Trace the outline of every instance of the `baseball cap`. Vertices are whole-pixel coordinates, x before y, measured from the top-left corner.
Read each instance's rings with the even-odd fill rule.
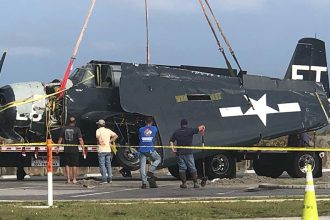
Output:
[[[105,121],[102,119],[101,119],[97,122],[96,123],[96,124],[103,125],[105,125]]]

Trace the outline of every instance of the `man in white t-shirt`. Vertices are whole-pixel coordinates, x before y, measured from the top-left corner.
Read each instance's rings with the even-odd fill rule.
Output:
[[[98,147],[98,154],[99,166],[102,177],[102,180],[100,184],[112,183],[112,178],[111,157],[111,149],[110,144],[116,144],[114,143],[118,137],[116,133],[105,127],[105,121],[101,118],[97,123],[99,128],[96,131],[96,136]]]

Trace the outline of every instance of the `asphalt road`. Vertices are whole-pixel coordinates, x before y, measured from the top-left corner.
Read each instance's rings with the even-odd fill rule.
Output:
[[[179,189],[180,181],[167,176],[162,176],[158,182],[159,188],[155,189],[140,189],[141,183],[137,178],[129,179],[119,178],[115,178],[111,184],[100,185],[98,180],[86,180],[80,179],[77,184],[66,184],[63,177],[55,177],[54,186],[54,200],[123,200],[178,199],[182,199],[229,198],[245,198],[258,197],[262,198],[266,196],[286,196],[290,195],[299,196],[304,196],[304,188],[296,189],[281,189],[259,188],[259,183],[237,184],[237,179],[232,181],[228,180],[225,184],[221,183],[213,183],[209,182],[204,188],[194,189],[190,181],[187,189]],[[33,177],[25,181],[5,180],[0,180],[0,201],[20,201],[47,200],[47,179],[44,177]],[[330,190],[328,186],[323,189],[316,189],[316,195],[330,195]]]

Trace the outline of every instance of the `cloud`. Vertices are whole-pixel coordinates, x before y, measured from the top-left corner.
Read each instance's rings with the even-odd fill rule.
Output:
[[[265,7],[266,3],[267,0],[221,0],[217,1],[209,1],[210,3],[211,4],[220,9],[222,8],[223,10],[232,11],[247,11],[245,12],[253,11],[257,11],[261,10]]]
[[[166,13],[170,12],[174,13],[191,12],[195,12],[197,11],[199,6],[197,0],[148,0],[148,7],[150,11],[151,12],[155,11],[158,13]],[[144,8],[144,2],[143,0],[139,1],[135,0],[121,0],[120,3],[112,3],[119,7],[122,7],[126,9],[128,8],[136,10],[143,10]]]
[[[198,0],[148,0],[148,4],[150,12],[165,13],[173,13],[171,14],[180,13],[199,13],[201,9]],[[212,6],[214,10],[234,11],[245,12],[249,12],[258,10],[262,10],[265,6],[268,0],[209,0],[210,5]],[[121,7],[130,8],[136,10],[144,10],[144,0],[139,1],[135,0],[121,0],[120,3],[114,3],[116,6]],[[319,1],[328,1],[326,0],[316,0]],[[272,3],[269,0],[268,3]]]
[[[98,41],[96,42],[92,42],[91,47],[95,49],[96,51],[103,52],[116,52],[120,50],[122,50],[123,46],[122,48],[123,45],[120,45],[117,43],[112,42],[108,41]]]
[[[19,47],[13,47],[9,49],[10,53],[10,54],[15,55],[20,55],[37,56],[47,56],[51,54],[52,52],[53,51],[49,48],[42,47],[26,46],[20,47],[22,46],[17,46]]]
[[[314,0],[312,1],[308,0],[304,0],[305,4],[309,6],[310,7],[312,7],[318,9],[322,9],[320,10],[325,11],[323,10],[330,7],[330,1],[328,0]]]

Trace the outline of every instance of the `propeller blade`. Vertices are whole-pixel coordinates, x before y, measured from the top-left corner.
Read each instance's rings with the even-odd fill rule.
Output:
[[[5,60],[6,54],[7,54],[7,50],[5,50],[0,61],[0,72],[1,74],[2,67]]]

